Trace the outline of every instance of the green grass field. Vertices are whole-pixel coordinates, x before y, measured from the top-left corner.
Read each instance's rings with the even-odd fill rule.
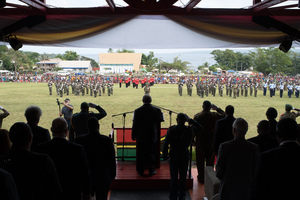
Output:
[[[16,122],[26,122],[24,112],[27,106],[32,105],[37,105],[42,108],[43,113],[39,125],[50,130],[52,119],[59,117],[56,97],[62,102],[66,97],[70,98],[71,103],[74,107],[74,113],[80,112],[80,104],[84,101],[98,104],[106,110],[107,116],[100,121],[101,127],[101,133],[107,135],[111,132],[111,124],[114,123],[115,127],[123,127],[122,115],[113,118],[112,115],[133,111],[137,108],[142,105],[142,97],[144,93],[142,88],[137,89],[121,87],[120,89],[116,83],[114,87],[114,94],[111,96],[107,96],[107,93],[100,97],[95,98],[88,95],[82,96],[75,96],[72,94],[61,98],[55,93],[51,96],[49,95],[47,83],[0,83],[0,93],[1,95],[0,104],[11,113],[3,122],[3,129],[9,129],[12,124]],[[278,112],[278,116],[283,113],[285,104],[288,103],[297,108],[300,108],[299,103],[300,99],[296,99],[294,95],[290,100],[284,91],[284,98],[279,98],[278,90],[275,97],[269,98],[269,92],[265,98],[262,94],[262,90],[258,92],[258,97],[251,96],[234,99],[227,96],[219,97],[218,95],[215,97],[210,96],[203,99],[196,95],[195,86],[193,89],[193,97],[187,96],[186,88],[184,86],[183,97],[178,95],[177,85],[162,84],[151,87],[151,95],[153,100],[152,104],[177,112],[182,112],[192,117],[201,110],[203,100],[208,100],[224,110],[226,106],[230,104],[235,107],[235,117],[241,117],[247,120],[249,124],[249,130],[246,136],[248,138],[256,135],[256,125],[261,120],[266,119],[265,113],[268,107],[272,107],[276,108]],[[170,122],[169,111],[163,111],[166,121],[162,123],[162,127],[169,127]],[[132,121],[133,113],[126,114],[126,127],[129,128],[132,126]],[[176,114],[172,114],[172,125],[176,124]]]

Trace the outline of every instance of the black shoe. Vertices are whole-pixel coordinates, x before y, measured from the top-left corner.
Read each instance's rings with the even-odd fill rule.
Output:
[[[143,172],[138,172],[139,176],[143,177],[144,176]]]
[[[155,170],[151,170],[153,171],[149,171],[149,176],[152,177],[152,176],[157,174],[157,171]]]

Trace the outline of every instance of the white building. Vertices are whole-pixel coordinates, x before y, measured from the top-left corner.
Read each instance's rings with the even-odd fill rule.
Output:
[[[44,71],[51,71],[56,67],[61,68],[64,70],[72,71],[76,71],[91,72],[92,70],[91,61],[64,61],[58,58],[56,58],[54,59],[44,60],[37,63],[35,64],[39,67],[37,68],[40,69]]]
[[[142,53],[101,53],[99,54],[100,72],[105,73],[123,73],[127,70],[132,72],[133,70],[138,71],[141,63]]]

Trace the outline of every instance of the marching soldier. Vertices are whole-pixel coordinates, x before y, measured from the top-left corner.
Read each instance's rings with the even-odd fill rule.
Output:
[[[98,90],[99,90],[98,81],[95,85],[94,83],[93,94],[94,92],[94,98],[98,97],[97,96]],[[100,86],[100,90],[101,92],[101,88]]]
[[[253,83],[251,83],[250,86],[250,96],[252,96],[253,92]]]
[[[88,96],[89,90],[89,83],[87,81],[85,87],[86,87],[85,90],[86,88],[86,93]]]
[[[288,84],[287,86],[288,90],[288,96],[290,99],[293,91],[293,85],[289,83]]]
[[[104,79],[101,85],[102,86],[102,90],[103,94],[105,94],[106,80]]]
[[[145,88],[144,86],[144,91],[145,95],[148,94],[150,94],[150,87],[148,82],[147,81]]]
[[[180,96],[182,96],[183,83],[182,80],[179,80],[178,85],[178,91]]]
[[[232,92],[233,88],[231,87],[233,87],[231,83],[230,82],[229,89],[229,96],[232,97]]]
[[[258,83],[257,82],[254,86],[254,96],[257,97],[257,92],[259,85],[258,87]]]
[[[280,94],[280,98],[282,98],[284,89],[284,85],[282,81],[279,86]]]
[[[52,95],[52,84],[53,86],[52,81],[49,81],[48,85],[49,89],[49,95]]]
[[[246,82],[244,86],[245,93],[245,97],[249,96],[248,95],[248,84]]]
[[[59,90],[58,88],[59,92],[60,97],[63,97],[64,89],[64,85],[62,81],[59,86]]]
[[[81,89],[80,87],[81,91],[83,97],[85,93],[85,83],[82,82],[80,85],[81,85]]]
[[[107,89],[108,95],[109,97],[112,93],[113,95],[112,88],[112,83],[110,80],[107,84]],[[135,87],[136,87],[136,86],[135,85]]]
[[[69,83],[67,82],[63,85],[65,85],[64,89],[67,95],[69,95]]]
[[[97,84],[98,96],[102,96],[102,84],[104,84],[98,81]]]
[[[189,96],[192,96],[192,89],[193,85],[191,81],[188,81],[187,84],[187,91]]]
[[[244,94],[244,88],[245,86],[243,82],[241,85],[241,96],[245,95]]]
[[[75,92],[75,85],[76,85],[74,81],[72,81],[71,86],[72,90],[72,94],[76,93]]]
[[[237,83],[235,83],[233,87],[233,98],[236,98],[237,94],[237,86],[238,88]]]
[[[263,95],[266,96],[267,89],[268,85],[266,81],[265,82],[263,85]]]
[[[90,91],[90,96],[93,96],[93,89],[94,85],[92,81],[89,85]]]
[[[218,89],[219,87],[219,94],[222,98],[223,94],[223,85],[224,84],[220,83]]]

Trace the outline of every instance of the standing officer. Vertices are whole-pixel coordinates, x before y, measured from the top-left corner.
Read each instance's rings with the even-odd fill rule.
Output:
[[[59,113],[61,117],[63,114],[68,126],[69,131],[71,126],[71,121],[70,121],[73,114],[73,107],[74,106],[70,105],[70,99],[68,98],[66,98],[63,103],[64,107],[63,107],[61,112]]]

